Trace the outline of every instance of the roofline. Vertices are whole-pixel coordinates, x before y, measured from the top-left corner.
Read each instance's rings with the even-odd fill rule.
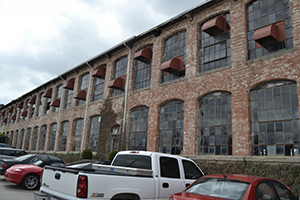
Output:
[[[224,0],[207,0],[187,10],[158,25],[136,36],[133,36],[114,46],[102,52],[79,64],[67,71],[61,74],[56,77],[32,90],[17,98],[0,108],[0,110],[4,109],[8,107],[15,102],[26,97],[31,97],[31,93],[37,92],[37,91],[41,90],[51,83],[58,81],[60,79],[66,80],[67,75],[79,70],[84,67],[90,62],[94,61],[102,57],[110,57],[114,53],[122,49],[127,48],[126,45],[132,46],[134,44],[147,37],[151,35],[159,35],[162,30],[171,26],[178,22],[179,22],[185,19],[193,17],[193,15],[211,6],[223,1]]]

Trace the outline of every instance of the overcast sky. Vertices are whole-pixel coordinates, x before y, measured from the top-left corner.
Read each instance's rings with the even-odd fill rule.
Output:
[[[83,62],[135,35],[138,35],[181,13],[194,7],[200,4],[204,0],[0,0],[0,104],[6,104],[74,67]]]

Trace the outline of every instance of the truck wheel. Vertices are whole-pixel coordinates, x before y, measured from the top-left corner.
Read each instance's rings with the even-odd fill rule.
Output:
[[[21,184],[23,188],[30,190],[38,189],[40,186],[40,177],[36,174],[30,174],[26,175],[23,179]]]

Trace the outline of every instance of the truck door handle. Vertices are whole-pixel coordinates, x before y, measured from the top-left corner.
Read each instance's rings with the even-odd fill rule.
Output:
[[[162,186],[164,188],[169,188],[169,184],[167,183],[163,183]]]
[[[55,175],[55,179],[59,180],[61,176],[59,173],[56,173]]]
[[[187,183],[186,186],[187,187],[191,184],[189,183]]]

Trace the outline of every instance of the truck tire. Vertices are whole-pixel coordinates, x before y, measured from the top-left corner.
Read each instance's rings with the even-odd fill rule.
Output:
[[[23,188],[24,188],[28,190],[34,190],[39,188],[40,186],[40,177],[36,174],[30,174],[26,175],[23,179],[21,184]]]

